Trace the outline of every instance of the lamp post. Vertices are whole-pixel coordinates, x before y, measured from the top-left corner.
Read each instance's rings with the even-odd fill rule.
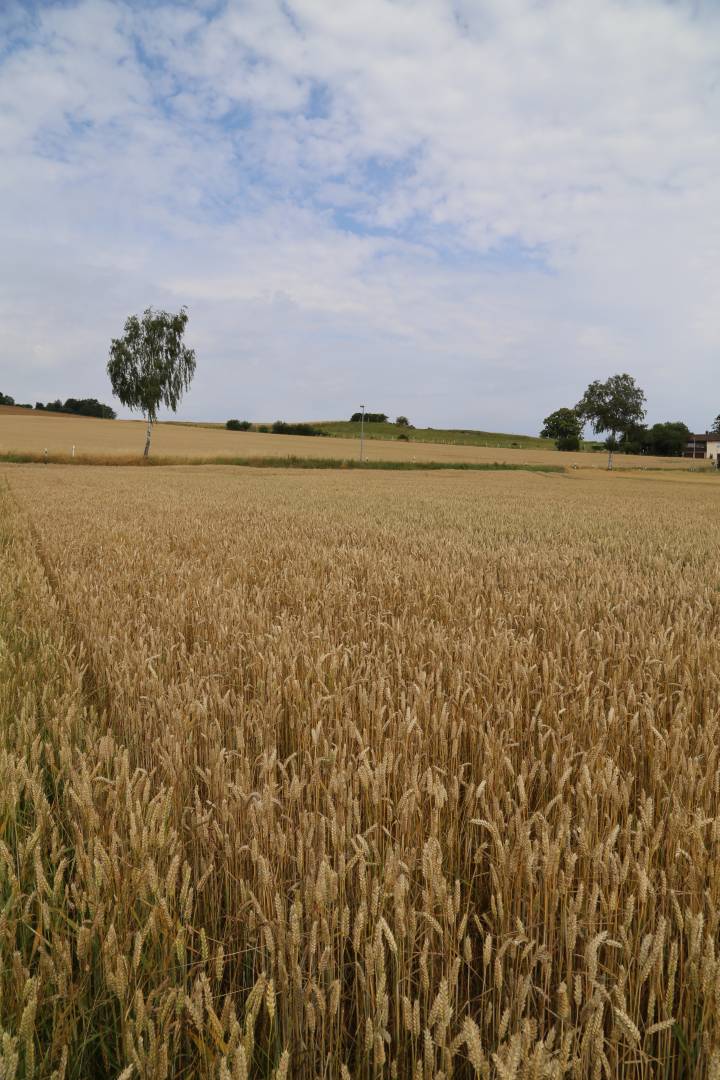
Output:
[[[361,407],[361,418],[360,441],[360,461],[363,462],[364,435],[364,418],[366,405],[362,404]]]

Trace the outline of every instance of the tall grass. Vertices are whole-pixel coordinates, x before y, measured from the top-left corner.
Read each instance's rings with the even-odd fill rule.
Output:
[[[595,478],[569,483],[529,476],[316,475],[15,468],[0,496],[0,956],[0,1076],[9,1077],[293,1077],[710,1078],[720,1071],[719,814],[720,654],[715,492],[707,481],[663,483]]]

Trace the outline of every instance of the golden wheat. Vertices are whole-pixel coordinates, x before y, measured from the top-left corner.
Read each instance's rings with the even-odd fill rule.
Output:
[[[717,1076],[720,1059],[720,810],[720,552],[716,541],[717,495],[714,478],[255,472],[217,468],[137,470],[5,467],[0,510],[0,1077],[22,1077],[405,1078],[669,1078]]]

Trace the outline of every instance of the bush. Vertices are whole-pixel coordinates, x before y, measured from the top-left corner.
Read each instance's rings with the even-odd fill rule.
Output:
[[[388,415],[384,413],[376,413],[366,412],[364,415],[365,422],[372,423],[386,423],[388,420]],[[360,422],[363,418],[363,414],[360,412],[352,413],[351,422]]]
[[[276,434],[308,436],[318,436],[324,434],[320,430],[307,423],[288,423],[281,421],[276,421],[272,426],[272,432]]]
[[[270,430],[269,426],[265,424],[260,424],[257,429],[259,433],[268,433]]]
[[[579,451],[581,446],[580,438],[575,435],[567,435],[561,437],[556,440],[556,446],[559,451]]]
[[[15,402],[12,396],[0,393],[0,405],[11,406],[15,405]]]
[[[226,427],[228,430],[239,431],[246,431],[250,430],[252,425],[248,420],[240,421],[236,419],[231,419],[226,422]]]
[[[397,440],[400,441],[410,442],[409,436],[406,433],[402,432],[397,436]]]

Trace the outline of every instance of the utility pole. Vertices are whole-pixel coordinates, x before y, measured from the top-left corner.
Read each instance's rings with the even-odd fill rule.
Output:
[[[360,461],[363,462],[364,427],[364,418],[366,405],[362,404],[361,407],[361,418],[360,441]]]

